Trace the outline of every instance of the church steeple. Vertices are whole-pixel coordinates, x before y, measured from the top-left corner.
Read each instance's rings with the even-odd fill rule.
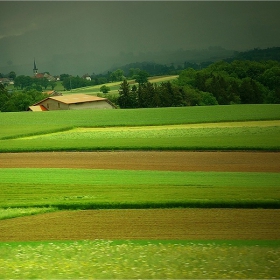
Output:
[[[37,73],[38,75],[38,69],[36,65],[35,58],[34,59],[34,66],[33,71],[34,77]]]

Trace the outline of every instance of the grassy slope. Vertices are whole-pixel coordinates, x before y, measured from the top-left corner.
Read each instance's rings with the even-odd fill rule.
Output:
[[[0,114],[1,127],[0,134],[0,151],[64,150],[119,149],[203,149],[203,147],[207,149],[279,149],[278,143],[279,135],[278,128],[269,132],[264,128],[258,131],[258,134],[248,132],[237,133],[235,138],[232,137],[233,130],[229,133],[223,133],[221,138],[215,131],[206,137],[199,137],[199,134],[179,137],[157,137],[156,141],[150,141],[149,137],[144,138],[139,136],[124,138],[120,137],[117,142],[106,137],[102,137],[93,142],[91,139],[85,139],[78,141],[74,139],[60,140],[57,139],[50,141],[50,139],[32,140],[4,140],[25,136],[66,130],[77,127],[103,127],[126,126],[141,126],[182,124],[216,122],[231,121],[260,120],[280,120],[280,105],[240,105],[236,106],[221,106],[197,107],[143,109],[123,110],[92,110],[70,111],[59,111],[32,113],[4,113]]]
[[[174,172],[152,171],[104,170],[69,169],[37,169],[33,168],[23,169],[15,169],[0,169],[0,183],[1,187],[0,200],[0,207],[46,207],[50,206],[64,209],[124,208],[177,207],[249,207],[268,207],[280,208],[280,190],[279,185],[280,177],[279,173],[213,172]]]

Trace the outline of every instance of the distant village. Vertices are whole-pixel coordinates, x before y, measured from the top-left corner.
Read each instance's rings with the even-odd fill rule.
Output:
[[[38,70],[35,59],[34,58],[33,75],[30,77],[39,79],[46,78],[49,82],[53,82],[60,81],[60,75],[56,75],[54,76],[52,75],[48,72],[39,73]],[[14,85],[14,82],[16,75],[13,71],[7,75],[5,75],[10,77],[0,77],[0,84],[7,85]],[[89,74],[86,74],[82,76],[82,78],[88,81],[91,81],[91,78]]]
[[[13,84],[16,89],[21,85],[16,82],[20,78],[28,81],[32,84],[31,88],[26,87],[22,88],[25,96],[30,99],[27,104],[20,92],[17,91],[13,94],[9,95],[10,100],[17,99],[24,105],[19,108],[14,107],[15,102],[9,102],[7,98],[6,103],[0,105],[0,111],[20,111],[24,110],[36,112],[41,111],[64,110],[97,109],[115,109],[116,107],[113,103],[106,98],[84,94],[77,94],[65,95],[53,89],[55,86],[57,81],[61,80],[60,76],[53,76],[47,72],[42,73],[38,72],[38,67],[34,58],[33,75],[31,76],[23,76],[25,75],[16,76],[16,72],[10,72],[8,77],[0,77],[0,84],[4,86],[3,88]],[[41,90],[37,91],[36,97],[32,96],[32,90],[36,90],[36,85],[41,85]],[[87,74],[80,78],[91,82],[91,77]],[[51,85],[53,90],[46,91],[47,87]],[[36,83],[36,79],[41,80],[38,84]],[[41,84],[43,79],[47,83]],[[13,90],[6,90],[12,94]],[[42,92],[42,86],[46,89]],[[25,89],[29,89],[28,90],[24,92]],[[71,76],[66,74],[64,75]],[[32,102],[30,106],[30,102]]]

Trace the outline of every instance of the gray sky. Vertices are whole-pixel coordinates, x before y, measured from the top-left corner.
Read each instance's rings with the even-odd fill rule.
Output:
[[[81,75],[87,73],[99,73],[106,70],[115,63],[126,64],[130,59],[140,58],[142,53],[159,52],[165,50],[177,50],[206,49],[210,46],[219,46],[232,50],[246,50],[255,48],[280,47],[280,2],[276,1],[176,1],[44,1],[0,1],[0,72],[5,73],[12,70],[18,71],[22,74],[31,75],[35,56],[39,71],[48,71],[52,74],[68,73]]]

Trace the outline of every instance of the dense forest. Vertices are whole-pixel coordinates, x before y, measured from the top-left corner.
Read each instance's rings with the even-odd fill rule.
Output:
[[[118,105],[122,108],[182,106],[207,105],[213,105],[218,104],[222,105],[237,104],[252,104],[271,103],[273,104],[280,103],[280,63],[277,61],[266,61],[260,62],[244,60],[236,60],[230,63],[223,61],[212,64],[201,70],[197,70],[190,68],[181,71],[177,80],[171,83],[169,82],[158,85],[147,82],[142,84],[140,82],[138,87],[130,89],[129,84],[125,81],[121,84],[120,95],[118,101]]]
[[[276,61],[264,61],[260,62],[244,60],[245,61],[236,60],[230,63],[222,61],[212,64],[205,69],[199,70],[188,69],[181,72],[176,83],[177,85],[187,88],[194,88],[200,91],[212,93],[217,100],[218,104],[224,105],[227,104],[232,104],[267,103],[280,103],[280,62]]]

